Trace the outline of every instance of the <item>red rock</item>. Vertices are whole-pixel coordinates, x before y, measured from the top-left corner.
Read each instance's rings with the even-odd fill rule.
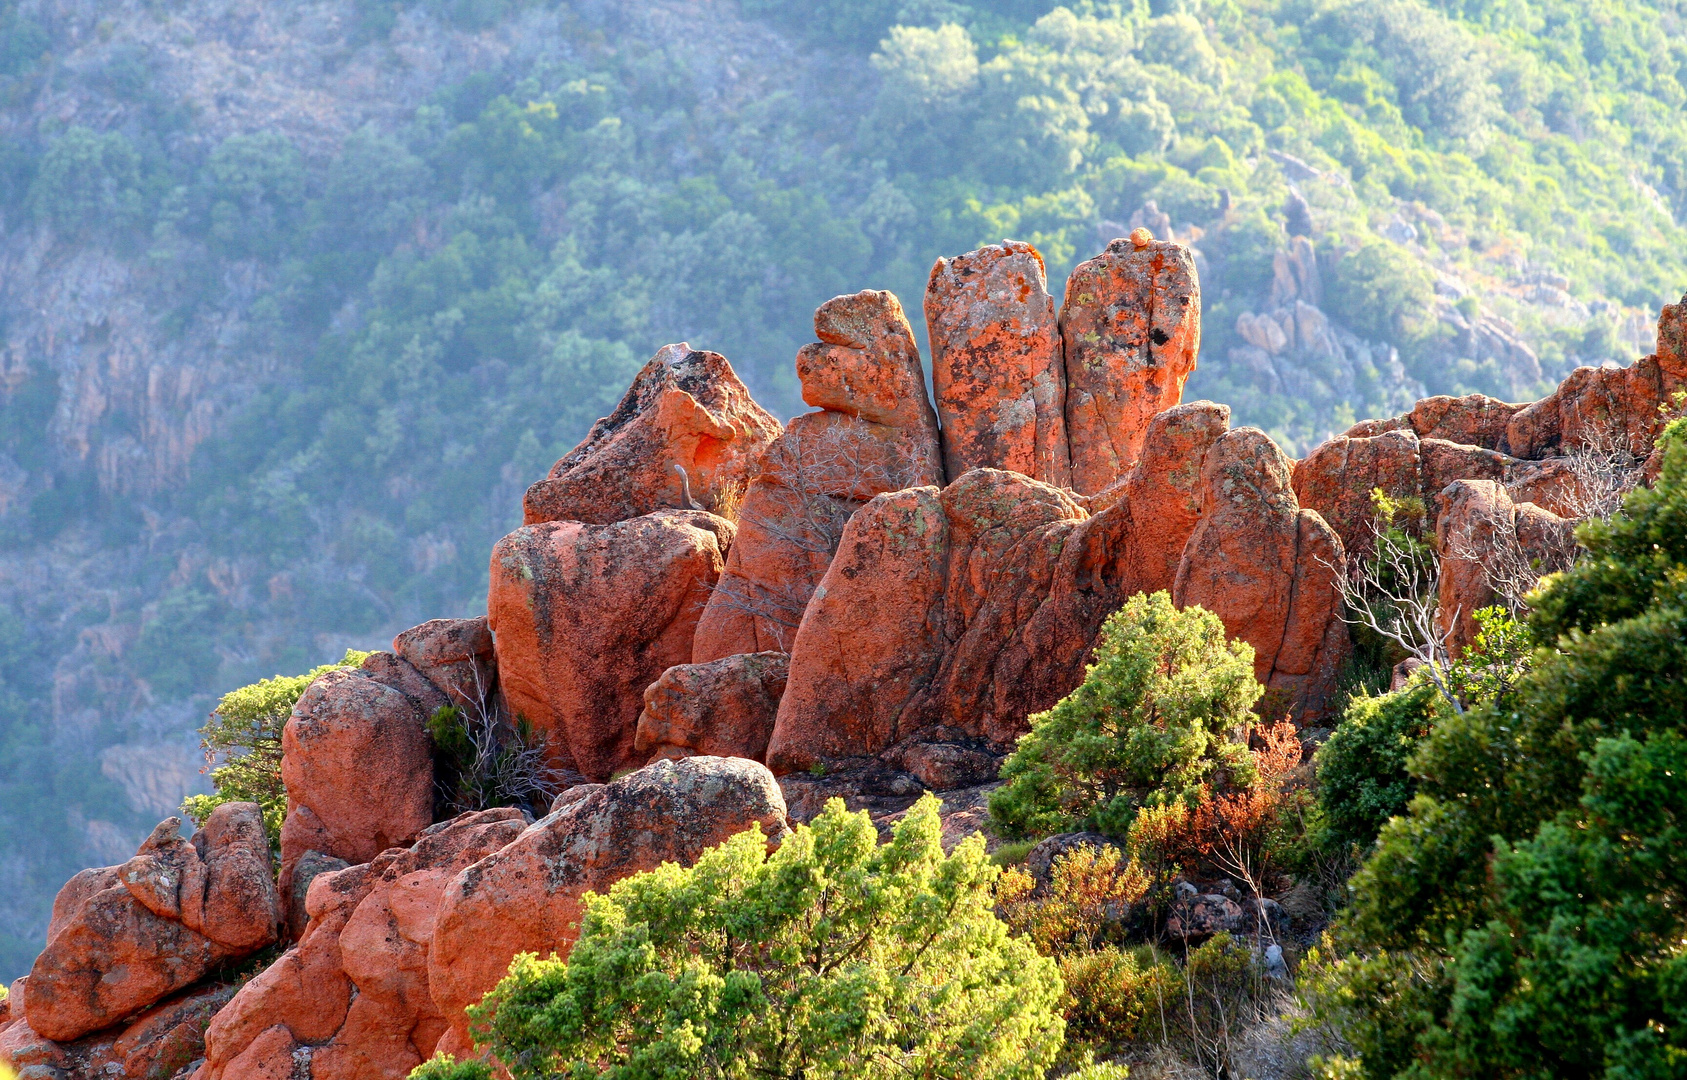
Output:
[[[705,664],[678,665],[669,669],[644,691],[644,709],[638,720],[635,744],[637,753],[648,758],[676,758],[703,755],[763,760],[787,677],[790,657],[780,651],[731,656]]]
[[[1321,444],[1294,466],[1292,482],[1298,505],[1318,512],[1337,532],[1347,550],[1369,552],[1372,548],[1374,512],[1372,492],[1378,488],[1394,499],[1422,497],[1421,443],[1414,431],[1394,429],[1371,436],[1337,436]]]
[[[1479,629],[1473,613],[1500,600],[1492,584],[1511,575],[1535,576],[1565,568],[1573,545],[1573,523],[1528,502],[1516,503],[1505,487],[1491,480],[1455,480],[1437,496],[1441,507],[1435,535],[1440,567],[1437,617],[1451,653],[1455,658],[1474,641]]]
[[[946,475],[957,478],[973,467],[1008,469],[1063,488],[1071,484],[1065,420],[1065,382],[1059,328],[1042,257],[1030,244],[1006,240],[951,259],[939,258],[930,273],[924,305],[931,349],[933,384],[941,426]]]
[[[1208,452],[1229,427],[1230,407],[1203,401],[1174,406],[1156,415],[1150,422],[1140,457],[1118,491],[1130,506],[1131,528],[1127,557],[1131,584],[1137,591],[1150,592],[1172,589],[1185,545],[1200,517],[1203,466]],[[1092,501],[1092,513],[1100,510]]]
[[[742,491],[763,448],[781,433],[777,420],[758,406],[724,357],[681,344],[664,346],[639,373],[611,416],[598,420],[582,443],[555,464],[548,477],[530,487],[524,500],[525,525],[564,519],[602,525],[671,508],[690,509],[685,490],[702,506],[715,507],[735,491]]]
[[[1066,418],[1073,489],[1087,495],[1102,491],[1123,477],[1139,454],[1151,417],[1180,402],[1184,383],[1195,367],[1200,337],[1200,290],[1194,259],[1187,248],[1172,242],[1150,242],[1143,247],[1123,238],[1112,242],[1102,254],[1077,266],[1069,277],[1059,318],[1066,378]]]
[[[1506,434],[1511,418],[1525,406],[1500,401],[1482,394],[1470,394],[1462,397],[1436,396],[1419,400],[1406,418],[1412,429],[1420,438],[1445,440],[1449,442],[1476,446],[1495,451],[1508,452]]]
[[[250,954],[277,940],[280,913],[268,844],[256,804],[231,802],[215,810],[190,842],[179,838],[179,819],[166,819],[119,872],[120,883],[82,900],[37,957],[30,975],[25,1008],[30,1027],[45,1038],[64,1043],[111,1026],[188,986],[219,965]]]
[[[1259,429],[1243,428],[1229,432],[1215,443],[1205,462],[1203,513],[1185,548],[1172,595],[1178,607],[1199,606],[1219,615],[1231,637],[1248,642],[1255,651],[1255,675],[1262,684],[1285,693],[1295,717],[1303,722],[1324,712],[1335,692],[1339,670],[1349,647],[1346,627],[1342,620],[1337,582],[1346,569],[1342,541],[1318,513],[1300,508],[1290,483],[1290,459]]]
[[[485,616],[469,619],[434,619],[399,634],[393,641],[393,652],[408,662],[452,703],[460,707],[478,708],[491,692],[495,681],[495,654],[493,638]]]
[[[1550,395],[1516,412],[1506,429],[1510,453],[1522,458],[1537,459],[1562,453],[1574,447],[1615,439],[1637,458],[1645,458],[1651,450],[1664,418],[1658,407],[1671,403],[1674,394],[1687,389],[1687,354],[1680,346],[1686,296],[1683,305],[1665,306],[1659,325],[1659,351],[1625,368],[1577,368]]]
[[[431,717],[435,711],[453,703],[443,691],[405,659],[391,652],[376,651],[369,654],[360,666],[360,670],[375,681],[396,691],[407,698],[421,717]]]
[[[700,511],[666,510],[606,526],[557,521],[525,526],[497,543],[491,557],[488,621],[495,633],[498,678],[510,710],[545,737],[553,764],[600,780],[642,762],[634,747],[644,690],[669,668],[690,661],[698,618],[720,573],[735,530],[728,521]]]
[[[659,761],[606,785],[594,786],[527,829],[517,840],[462,871],[451,881],[438,905],[428,968],[432,997],[451,1028],[437,1048],[458,1057],[472,1053],[464,1010],[497,984],[518,952],[566,956],[577,936],[582,894],[589,890],[601,892],[620,879],[669,861],[687,865],[732,835],[759,823],[772,842],[785,834],[785,807],[776,782],[764,766],[737,758],[695,757],[677,761]]]
[[[834,297],[817,308],[813,322],[819,341],[801,347],[795,361],[805,403],[813,407],[842,413],[895,430],[903,438],[912,479],[926,484],[942,477],[937,419],[927,396],[923,370],[911,328],[895,294],[870,289],[859,293]]]
[[[853,768],[869,756],[895,763],[931,786],[963,781],[944,754],[921,748],[942,745],[985,754],[1006,753],[1026,728],[1026,716],[1051,706],[1079,683],[1101,622],[1129,596],[1165,576],[1168,550],[1181,550],[1193,522],[1187,503],[1193,478],[1173,467],[1157,474],[1146,469],[1096,504],[1102,508],[1092,517],[1071,494],[1008,471],[975,469],[940,491],[913,489],[881,496],[857,514],[796,635],[788,683],[768,751],[769,767],[782,776],[823,765],[829,770]],[[1168,464],[1183,453],[1198,463],[1225,423],[1225,409],[1202,403],[1156,420],[1144,460]]]
[[[368,861],[387,848],[409,845],[432,821],[434,788],[431,746],[422,709],[413,699],[357,669],[331,671],[315,679],[301,696],[283,730],[282,777],[287,790],[288,809],[281,836],[281,894],[290,894],[293,867],[308,850],[356,864]]]
[[[321,1078],[402,1077],[431,1055],[446,1026],[428,990],[428,958],[439,900],[448,883],[462,870],[516,839],[527,826],[519,810],[499,809],[466,814],[431,828],[410,848],[385,851],[371,863],[316,878],[307,903],[311,921],[297,946],[246,984],[213,1021],[206,1037],[206,1072],[199,1080],[228,1080],[273,1075],[291,1080],[297,1054],[308,1062],[308,1075]]]
[[[719,584],[698,625],[691,661],[699,664],[731,655],[788,650],[809,598],[831,560],[846,521],[858,507],[879,493],[941,482],[943,475],[935,416],[930,407],[911,331],[893,294],[871,291],[830,300],[815,313],[818,342],[800,349],[796,362],[805,401],[824,410],[795,418],[763,456],[738,514],[739,532]]]

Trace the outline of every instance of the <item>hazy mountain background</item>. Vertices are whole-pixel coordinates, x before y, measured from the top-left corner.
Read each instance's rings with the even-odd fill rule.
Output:
[[[1687,0],[1156,0],[1152,3],[907,0],[0,0],[0,891],[0,979],[25,972],[59,883],[81,866],[119,861],[200,781],[193,731],[218,694],[265,674],[299,671],[427,618],[480,610],[490,543],[520,521],[520,494],[606,410],[658,346],[679,339],[723,352],[776,414],[802,411],[790,363],[820,300],[869,286],[897,291],[916,325],[932,259],[1010,236],[1039,245],[1058,296],[1069,268],[1136,224],[1188,241],[1201,253],[1206,345],[1188,394],[1225,401],[1297,453],[1361,417],[1398,413],[1423,393],[1482,391],[1517,401],[1537,396],[1576,364],[1627,363],[1647,350],[1658,305],[1687,288]]]

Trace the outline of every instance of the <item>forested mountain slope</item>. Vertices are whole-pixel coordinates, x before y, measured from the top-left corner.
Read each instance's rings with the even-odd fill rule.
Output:
[[[521,491],[579,438],[656,347],[679,339],[726,354],[766,406],[799,412],[791,360],[817,303],[846,289],[889,288],[916,315],[932,260],[1008,236],[1038,245],[1057,294],[1069,268],[1136,224],[1198,250],[1208,333],[1188,396],[1223,400],[1297,454],[1358,418],[1398,412],[1423,393],[1481,391],[1517,401],[1538,395],[1576,364],[1626,363],[1645,351],[1658,306],[1687,284],[1687,14],[1681,0],[1586,5],[1568,0],[1248,0],[1056,5],[1028,0],[648,0],[639,3],[494,0],[5,0],[0,10],[0,875],[12,901],[0,915],[0,976],[18,975],[39,947],[53,890],[77,866],[121,860],[198,779],[192,732],[214,695],[259,676],[304,669],[426,618],[481,608],[490,544],[515,524]]]

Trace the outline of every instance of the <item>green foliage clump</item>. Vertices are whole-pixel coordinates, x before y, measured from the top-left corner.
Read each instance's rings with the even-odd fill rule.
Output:
[[[990,817],[1003,834],[1015,838],[1087,828],[1123,838],[1142,806],[1192,800],[1216,778],[1243,787],[1254,779],[1253,762],[1237,735],[1253,721],[1249,711],[1264,692],[1252,674],[1252,647],[1228,640],[1218,617],[1196,606],[1178,611],[1164,591],[1134,597],[1104,623],[1094,658],[1081,685],[1051,709],[1030,718],[1031,727],[1002,768],[1005,785],[990,796]]]
[[[1340,722],[1316,755],[1319,806],[1331,840],[1342,849],[1353,845],[1368,848],[1385,822],[1404,811],[1417,786],[1407,770],[1407,760],[1437,720],[1451,711],[1432,682],[1420,676],[1403,690],[1379,696],[1357,695],[1349,702]]]
[[[935,797],[918,802],[882,847],[866,813],[849,814],[835,798],[810,825],[800,826],[770,855],[759,827],[733,837],[686,870],[672,864],[622,880],[605,895],[588,895],[580,936],[567,961],[519,956],[504,980],[470,1013],[479,1037],[518,1080],[556,1077],[899,1077],[907,1075],[1040,1078],[1060,1048],[1063,1025],[1055,1009],[1062,989],[1055,965],[1011,933],[992,911],[995,870],[976,836],[943,855]],[[434,1080],[475,1076],[440,1063],[426,1066]]]
[[[281,778],[282,732],[294,706],[313,680],[328,671],[360,665],[371,654],[349,649],[340,661],[319,666],[300,676],[274,676],[225,694],[200,732],[208,763],[221,761],[209,773],[215,789],[212,794],[190,796],[183,802],[182,812],[200,825],[221,804],[242,801],[257,803],[263,812],[264,826],[273,846],[277,846],[286,810],[285,789]]]
[[[140,225],[147,207],[141,191],[140,157],[130,140],[121,131],[99,133],[80,125],[71,127],[51,143],[42,158],[26,199],[38,220],[74,237],[98,230],[110,233]]]
[[[1348,931],[1359,953],[1349,964],[1349,1028],[1369,1076],[1399,1075],[1412,1060],[1429,1075],[1548,1076],[1670,1076],[1687,1056],[1681,1025],[1679,945],[1687,930],[1677,898],[1687,891],[1680,824],[1687,812],[1680,778],[1687,762],[1687,546],[1687,443],[1671,437],[1656,486],[1631,493],[1613,521],[1587,521],[1577,533],[1589,552],[1578,566],[1549,580],[1534,598],[1529,631],[1552,648],[1540,650],[1512,689],[1459,716],[1440,720],[1407,765],[1420,785],[1407,814],[1383,827],[1376,852],[1353,880],[1355,901]]]

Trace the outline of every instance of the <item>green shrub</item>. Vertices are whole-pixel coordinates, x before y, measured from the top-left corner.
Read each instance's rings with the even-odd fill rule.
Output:
[[[294,705],[315,677],[331,670],[359,666],[370,653],[348,650],[340,662],[319,666],[300,676],[275,676],[224,694],[199,734],[209,763],[219,763],[209,772],[215,791],[208,795],[189,796],[182,805],[182,813],[202,825],[211,812],[224,803],[242,801],[256,802],[263,811],[265,828],[273,846],[277,846],[287,806],[281,774],[281,734]]]
[[[1051,709],[1030,718],[1031,727],[1002,768],[1005,785],[990,796],[990,817],[1002,834],[1016,839],[1087,827],[1123,839],[1141,806],[1193,800],[1215,778],[1241,787],[1253,781],[1253,762],[1238,736],[1254,720],[1249,711],[1264,691],[1252,676],[1253,649],[1244,642],[1228,642],[1219,617],[1197,607],[1178,611],[1164,591],[1132,598],[1104,623],[1094,659],[1081,685]]]
[[[79,125],[70,127],[47,148],[26,198],[37,219],[66,234],[76,236],[96,232],[107,234],[141,225],[145,209],[141,188],[140,157],[128,138],[119,131],[100,133]]]
[[[1054,966],[992,914],[994,870],[976,836],[943,855],[935,797],[918,802],[882,847],[866,813],[849,814],[835,798],[811,825],[800,826],[770,855],[759,827],[732,838],[685,870],[673,864],[620,881],[605,896],[588,895],[578,941],[567,961],[519,956],[504,979],[470,1015],[481,1037],[518,1080],[557,1076],[890,1078],[908,1076],[1041,1077],[1060,1047],[1063,1025],[1056,1011],[1062,987]]]
[[[1383,824],[1391,817],[1403,813],[1417,786],[1405,767],[1412,752],[1438,718],[1451,711],[1432,682],[1420,676],[1400,691],[1379,696],[1359,695],[1352,698],[1337,727],[1316,754],[1319,803],[1331,840],[1341,847],[1369,848]]]
[[[1680,951],[1687,925],[1677,898],[1687,894],[1687,800],[1680,779],[1687,765],[1687,573],[1687,445],[1670,438],[1657,485],[1628,495],[1622,514],[1608,523],[1590,520],[1577,531],[1589,555],[1536,594],[1529,631],[1553,648],[1539,651],[1512,691],[1435,726],[1408,764],[1420,786],[1407,814],[1383,827],[1376,851],[1354,879],[1352,984],[1348,1042],[1359,1048],[1368,1075],[1387,1076],[1410,1059],[1418,1076],[1675,1076],[1686,1059]],[[1389,976],[1403,953],[1423,975]]]

